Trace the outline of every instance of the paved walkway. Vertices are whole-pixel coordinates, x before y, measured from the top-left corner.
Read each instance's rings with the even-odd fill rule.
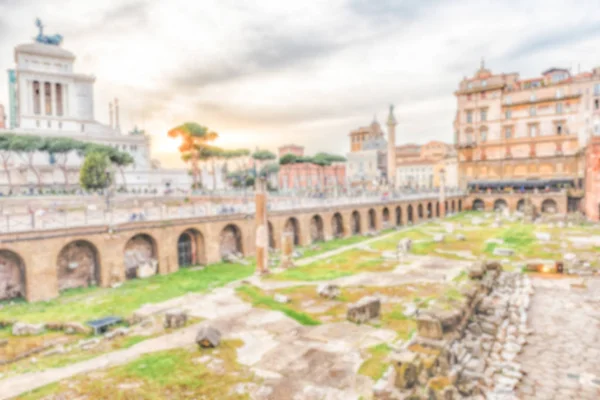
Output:
[[[587,280],[588,289],[571,288],[571,283],[581,281],[573,279],[551,279],[533,278],[535,290],[529,314],[530,326],[535,330],[519,359],[526,374],[519,390],[519,399],[528,400],[595,400],[600,399],[600,278]]]

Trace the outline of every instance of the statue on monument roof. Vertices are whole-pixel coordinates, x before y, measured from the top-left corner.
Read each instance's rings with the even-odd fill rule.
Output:
[[[35,23],[39,30],[39,32],[35,39],[36,42],[44,44],[53,45],[59,46],[62,42],[63,36],[59,34],[51,35],[44,35],[43,28],[44,30],[44,26],[41,20],[37,18]]]

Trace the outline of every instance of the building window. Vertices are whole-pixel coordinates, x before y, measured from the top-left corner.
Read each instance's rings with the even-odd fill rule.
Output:
[[[62,129],[62,123],[60,120],[58,123],[58,128],[61,129]]]
[[[51,89],[51,85],[49,82],[45,82],[44,85],[44,94],[45,114],[48,115],[52,115],[52,102]]]
[[[535,116],[536,114],[536,108],[535,106],[531,106],[529,110],[529,115],[531,116]]]
[[[557,123],[556,126],[556,133],[557,135],[561,135],[565,132],[563,132],[563,128],[562,123]]]
[[[600,109],[600,103],[599,99],[595,99],[594,102],[594,106],[595,110],[596,110]]]
[[[38,120],[36,120],[36,127],[39,128],[40,126],[40,121]]]
[[[41,103],[40,86],[40,82],[38,81],[34,81],[33,84],[33,97],[34,114],[38,116],[41,112]]]
[[[596,96],[600,96],[600,83],[598,83],[594,85],[594,95]]]
[[[505,137],[506,139],[510,139],[512,136],[512,127],[505,127]]]
[[[558,99],[563,98],[563,91],[561,89],[557,89],[556,94],[556,98]]]
[[[466,114],[466,119],[467,123],[472,123],[472,111],[467,111]]]
[[[63,102],[62,89],[62,85],[58,83],[55,86],[56,106],[56,115],[59,116],[63,116]]]
[[[508,110],[506,110],[505,113],[505,119],[510,119],[512,117],[512,113],[510,109]]]
[[[536,101],[537,98],[535,93],[532,93],[530,96],[530,101]]]
[[[487,81],[485,80],[484,79],[481,83],[482,88],[483,87],[486,87],[487,85]]]
[[[480,113],[481,115],[480,114],[481,120],[482,122],[487,121],[487,109],[482,109]]]
[[[49,119],[47,122],[47,128],[51,128],[51,122]]]
[[[83,124],[81,124],[81,132],[83,133],[85,130],[85,125]]]
[[[529,125],[529,137],[533,137],[537,136],[537,126],[535,125]]]
[[[504,100],[504,104],[510,105],[511,103],[512,105],[512,100],[510,96],[506,96]]]
[[[487,140],[487,130],[481,130],[480,133],[480,138],[481,142],[486,142]]]
[[[467,89],[472,89],[472,84],[470,81],[467,85]]]
[[[486,92],[481,92],[481,99],[485,99],[486,97]]]
[[[561,114],[563,111],[563,104],[561,103],[557,103],[556,106],[556,112],[557,114]]]

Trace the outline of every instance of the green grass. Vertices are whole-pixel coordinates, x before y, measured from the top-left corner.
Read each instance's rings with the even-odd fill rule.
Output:
[[[245,266],[237,264],[221,263],[207,266],[204,270],[195,270],[183,269],[171,274],[154,276],[146,279],[126,281],[120,288],[89,288],[66,291],[59,297],[51,301],[31,303],[21,302],[12,305],[6,304],[0,311],[0,320],[17,320],[27,322],[64,322],[71,321],[84,322],[106,316],[113,315],[126,318],[142,305],[150,303],[157,303],[193,292],[202,292],[250,276],[254,271],[254,265]]]
[[[252,302],[253,306],[257,306],[282,312],[282,313],[304,325],[312,326],[321,324],[322,323],[307,314],[296,310],[290,305],[277,302],[271,296],[265,295],[257,288],[245,285],[238,288],[237,290],[244,298],[248,299]]]
[[[358,235],[342,238],[333,239],[329,241],[325,242],[318,242],[313,245],[318,246],[318,250],[312,250],[309,246],[302,248],[303,254],[299,259],[311,257],[325,252],[335,250],[341,247],[347,246],[355,244],[362,242],[371,238],[364,236]]]
[[[50,395],[67,394],[66,398],[113,399],[148,399],[152,400],[193,398],[198,399],[232,399],[239,400],[248,398],[248,394],[238,394],[231,390],[235,384],[251,381],[251,375],[245,372],[236,362],[236,348],[241,345],[241,341],[223,341],[218,348],[203,350],[176,349],[167,351],[146,354],[127,364],[99,372],[99,376],[81,375],[41,388],[19,397],[24,400],[35,400],[45,398]],[[205,364],[193,362],[195,359],[207,355],[221,361],[224,371],[222,375],[210,370]],[[133,385],[131,389],[118,389],[120,384]]]
[[[362,375],[367,376],[371,378],[375,381],[379,380],[383,376],[389,364],[385,361],[391,349],[386,343],[380,344],[370,348],[367,351],[371,354],[370,358],[363,362],[359,369],[358,373]]]

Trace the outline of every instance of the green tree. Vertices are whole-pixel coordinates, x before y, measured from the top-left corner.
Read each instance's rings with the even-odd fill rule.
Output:
[[[123,186],[126,186],[126,181],[124,171],[125,167],[132,165],[135,161],[133,157],[129,153],[120,151],[115,154],[111,160],[117,167],[120,172],[123,184]]]
[[[0,138],[0,160],[2,164],[3,169],[7,177],[8,187],[9,185],[9,191],[12,191],[12,178],[10,168],[10,164],[14,154],[10,149],[11,142],[15,136],[12,134],[3,134]]]
[[[272,160],[276,159],[276,155],[272,152],[268,150],[261,150],[258,149],[252,154],[252,158],[256,160],[263,161]]]
[[[179,150],[183,161],[191,165],[193,180],[193,188],[199,187],[199,170],[200,154],[205,147],[218,138],[218,134],[201,125],[194,122],[187,122],[168,131],[168,136],[172,138],[181,138],[181,144]]]
[[[38,188],[42,185],[40,173],[34,165],[33,161],[35,153],[38,152],[45,151],[47,142],[44,138],[37,136],[22,135],[24,136],[14,136],[10,142],[9,149],[17,153],[26,163],[29,169],[33,172],[36,177]]]
[[[63,173],[65,184],[65,189],[68,189],[69,182],[68,177],[68,168],[67,166],[69,154],[73,152],[80,152],[84,150],[86,146],[86,144],[82,142],[68,138],[48,138],[46,145],[46,150],[51,154],[56,155],[56,163]]]
[[[83,164],[80,171],[80,183],[81,187],[87,190],[98,190],[106,188],[110,183],[110,182],[107,172],[110,164],[108,156],[102,152],[91,152],[87,153]]]
[[[289,153],[284,155],[280,158],[279,163],[280,165],[295,164],[298,158],[296,155]]]

